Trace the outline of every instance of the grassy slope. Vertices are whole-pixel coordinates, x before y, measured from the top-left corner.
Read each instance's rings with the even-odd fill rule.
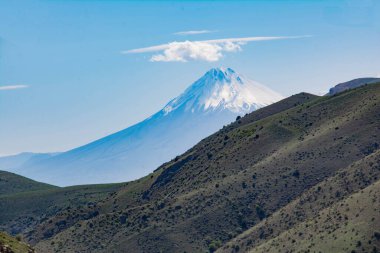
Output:
[[[125,184],[110,184],[108,185],[91,185],[68,187],[63,188],[53,187],[43,187],[39,190],[34,190],[0,195],[0,230],[4,230],[12,234],[25,233],[48,218],[56,215],[63,210],[70,208],[75,208],[80,209],[84,207],[90,206],[120,189]],[[25,182],[23,177],[12,175],[12,180],[8,180],[9,184],[21,186]],[[28,187],[24,187],[26,190]]]
[[[234,252],[237,247],[242,252],[249,251],[270,240],[279,236],[289,230],[294,230],[299,224],[308,220],[314,220],[319,216],[321,211],[328,208],[337,202],[348,198],[353,194],[360,191],[369,185],[373,184],[380,179],[380,150],[379,150],[354,163],[347,167],[340,170],[333,176],[312,187],[286,206],[277,211],[269,217],[250,229],[241,234],[219,249],[219,252]],[[371,208],[367,208],[368,212],[375,213],[375,204]],[[278,252],[275,248],[271,252]]]
[[[111,235],[115,232],[122,223],[123,217],[126,217],[125,212],[137,208],[144,208],[140,201],[142,194],[155,180],[161,171],[160,170],[141,179],[127,183],[118,191],[111,194],[99,201],[95,205],[67,210],[63,210],[57,214],[44,221],[36,227],[34,231],[30,236],[29,240],[33,243],[38,242],[38,251],[43,252],[59,251],[70,252],[76,251],[89,252],[93,252],[104,249],[104,241],[98,237],[99,233],[105,232]],[[86,245],[70,244],[69,240],[75,240],[70,236],[74,235],[80,237],[80,233],[87,234],[94,234],[95,236],[86,237]],[[78,213],[88,213],[88,212],[98,211],[100,213],[94,217],[89,218],[83,217],[78,217]],[[58,234],[63,240],[55,240],[54,236]],[[104,230],[104,226],[110,226],[111,231]],[[46,231],[52,231],[51,235],[46,236]],[[64,220],[66,224],[58,226]],[[68,233],[68,238],[65,237]]]
[[[0,195],[23,192],[39,190],[42,190],[58,188],[54,186],[34,181],[30,179],[17,175],[16,174],[4,171],[0,171]]]
[[[164,165],[153,175],[156,179],[140,188],[145,193],[130,200],[121,201],[123,194],[116,194],[101,205],[103,210],[98,216],[88,220],[82,220],[48,239],[38,243],[36,248],[61,252],[68,252],[74,248],[84,252],[123,252],[127,250],[135,252],[204,252],[209,246],[227,242],[248,229],[257,226],[265,216],[270,216],[295,201],[312,187],[336,175],[341,170],[367,157],[378,149],[379,115],[380,85],[370,85],[331,97],[309,98],[306,102],[295,107],[296,103],[289,107],[277,110],[273,110],[278,104],[268,107],[264,111],[272,110],[275,114],[259,111],[247,116],[202,141],[177,159]],[[341,199],[340,194],[332,195],[331,204]],[[359,187],[366,187],[371,180],[367,180]]]
[[[15,253],[31,253],[35,251],[28,245],[20,241],[13,237],[12,237],[5,233],[1,232],[0,233],[0,252],[3,252],[2,249],[6,248],[9,251],[4,251],[4,252]]]
[[[379,252],[380,248],[380,180],[363,189],[321,211],[314,218],[301,223],[289,230],[249,251],[250,253],[269,252],[280,252],[285,250],[288,252],[361,252]]]

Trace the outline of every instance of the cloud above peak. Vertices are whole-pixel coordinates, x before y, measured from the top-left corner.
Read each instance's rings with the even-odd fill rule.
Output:
[[[27,88],[30,86],[24,85],[9,85],[7,86],[0,86],[0,91],[3,90],[11,90],[20,89]]]
[[[176,41],[164,44],[148,47],[122,51],[123,54],[132,54],[141,53],[160,52],[151,56],[150,61],[155,62],[187,62],[193,60],[212,62],[218,61],[223,57],[225,52],[237,52],[242,50],[242,46],[249,42],[256,41],[281,40],[282,39],[293,39],[311,37],[307,35],[303,36],[284,36],[262,37],[252,37],[234,38],[216,39],[212,40],[190,41],[188,40],[180,42]]]
[[[184,31],[173,33],[176,35],[192,35],[203,34],[212,33],[216,31],[206,30],[192,30],[190,31]]]
[[[215,43],[211,43],[200,41],[186,41],[184,42],[173,42],[168,44],[169,46],[160,54],[156,54],[151,57],[150,61],[155,62],[163,61],[164,62],[169,62],[173,61],[182,62],[186,62],[190,60],[197,60],[204,61],[213,62],[217,61],[223,57],[223,52],[235,52],[241,50],[240,44],[231,42]]]

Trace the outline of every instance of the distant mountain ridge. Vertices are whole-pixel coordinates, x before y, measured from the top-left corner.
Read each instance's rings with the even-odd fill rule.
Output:
[[[59,152],[55,153],[38,153],[28,152],[24,152],[18,154],[0,157],[0,170],[4,170],[13,171],[22,166],[27,167],[35,163],[54,156],[59,154]]]
[[[380,78],[368,77],[364,78],[359,78],[351,80],[346,82],[340,83],[330,89],[328,95],[334,95],[338,93],[342,92],[346,90],[356,88],[361,86],[367,84],[375,83],[380,81]]]
[[[21,175],[29,177],[35,180],[61,186],[79,184],[119,182],[133,180],[148,174],[164,162],[182,153],[205,137],[231,122],[238,116],[242,116],[257,109],[281,100],[282,96],[266,87],[239,74],[230,68],[213,68],[176,98],[172,100],[160,111],[143,121],[137,124],[93,142],[42,161],[20,167],[13,171]]]

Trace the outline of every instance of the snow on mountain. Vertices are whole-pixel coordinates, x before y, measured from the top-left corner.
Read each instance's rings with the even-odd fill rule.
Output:
[[[113,134],[88,144],[63,153],[28,167],[20,167],[17,173],[40,181],[62,186],[80,184],[118,182],[136,179],[148,174],[165,162],[184,152],[202,139],[216,131],[224,125],[233,121],[236,117],[283,99],[281,95],[258,83],[245,78],[229,68],[213,68],[202,77],[194,83],[179,96],[170,101],[164,108],[144,121]]]
[[[282,96],[277,93],[258,83],[245,78],[241,76],[231,69],[215,68],[209,71],[201,78],[188,88],[183,94],[169,102],[163,109],[166,114],[180,107],[185,105],[185,111],[198,112],[204,112],[220,110],[228,110],[237,113],[243,113],[248,112],[282,99]]]

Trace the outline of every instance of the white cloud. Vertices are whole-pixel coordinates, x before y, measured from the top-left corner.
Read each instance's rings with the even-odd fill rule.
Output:
[[[173,33],[176,35],[192,35],[203,34],[212,33],[216,31],[206,30],[193,30],[191,31],[184,31]]]
[[[233,52],[241,50],[241,48],[239,44],[231,42],[217,43],[210,43],[199,41],[193,41],[195,42],[188,41],[183,42],[174,42],[170,43],[168,48],[167,48],[160,54],[156,54],[151,57],[151,61],[154,62],[162,61],[167,62],[174,61],[185,62],[191,60],[198,60],[212,62],[218,61],[219,59],[223,57],[223,52]]]
[[[212,62],[220,60],[224,56],[223,52],[235,52],[243,50],[241,46],[253,41],[260,41],[273,40],[302,38],[311,36],[292,36],[282,37],[276,36],[278,37],[254,37],[232,38],[197,41],[186,41],[178,42],[176,41],[151,47],[141,48],[124,51],[121,53],[126,54],[138,53],[161,52],[152,56],[150,61],[155,62],[161,61],[168,62],[172,61],[185,62],[192,60],[198,60]]]
[[[24,85],[10,85],[6,86],[0,86],[0,90],[11,90],[20,89],[27,88],[30,86]]]

